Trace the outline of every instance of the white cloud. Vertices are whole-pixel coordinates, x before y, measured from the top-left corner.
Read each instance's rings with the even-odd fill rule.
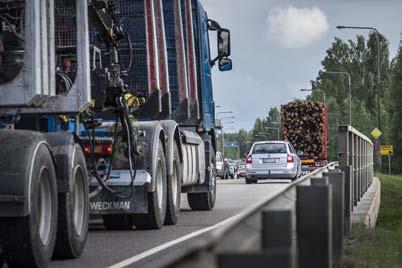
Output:
[[[267,19],[268,28],[267,31],[267,41],[274,41],[289,48],[295,48],[304,47],[312,43],[321,39],[326,34],[329,29],[329,26],[326,15],[318,7],[308,8],[297,8],[291,5],[286,8],[281,7],[273,10],[269,15]]]

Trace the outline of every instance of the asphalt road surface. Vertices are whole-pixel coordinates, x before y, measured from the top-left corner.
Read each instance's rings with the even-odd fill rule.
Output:
[[[248,207],[274,194],[282,189],[287,185],[288,181],[263,181],[256,184],[246,185],[243,179],[237,180],[218,181],[217,200],[214,210],[207,212],[194,212],[189,209],[185,195],[182,196],[181,214],[178,224],[174,226],[165,226],[162,230],[138,231],[106,231],[100,221],[92,223],[85,250],[81,258],[74,260],[52,261],[49,268],[72,268],[135,267],[148,268],[161,267],[182,252],[186,248],[207,237],[211,230],[218,228],[223,225],[233,217]]]

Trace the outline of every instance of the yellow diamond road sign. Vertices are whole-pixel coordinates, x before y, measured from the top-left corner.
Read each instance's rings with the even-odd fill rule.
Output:
[[[371,133],[372,136],[376,139],[378,139],[382,134],[382,132],[377,128],[375,128]]]

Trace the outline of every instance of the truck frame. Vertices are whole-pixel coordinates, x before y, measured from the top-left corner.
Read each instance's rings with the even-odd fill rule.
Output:
[[[186,193],[192,210],[212,210],[216,200],[215,137],[215,116],[211,76],[211,69],[217,62],[221,71],[231,71],[230,32],[208,17],[198,0],[71,0],[0,0],[1,39],[0,57],[0,254],[10,267],[46,267],[51,258],[76,258],[81,255],[87,238],[90,215],[101,215],[107,229],[159,229],[165,224],[175,224],[180,213],[180,193]],[[217,58],[211,58],[209,31],[217,32],[218,50]]]

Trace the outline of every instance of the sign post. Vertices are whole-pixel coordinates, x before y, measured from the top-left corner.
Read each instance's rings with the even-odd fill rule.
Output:
[[[382,168],[382,160],[381,156],[380,147],[381,143],[379,139],[382,135],[382,133],[380,129],[379,128],[375,128],[370,134],[372,135],[375,140],[377,144],[377,148],[375,148],[375,152],[377,156],[377,167],[380,172],[381,172]]]
[[[391,173],[391,157],[393,156],[394,152],[393,145],[382,145],[381,148],[380,153],[381,151],[381,156],[387,156],[388,158],[388,171],[390,175]]]

